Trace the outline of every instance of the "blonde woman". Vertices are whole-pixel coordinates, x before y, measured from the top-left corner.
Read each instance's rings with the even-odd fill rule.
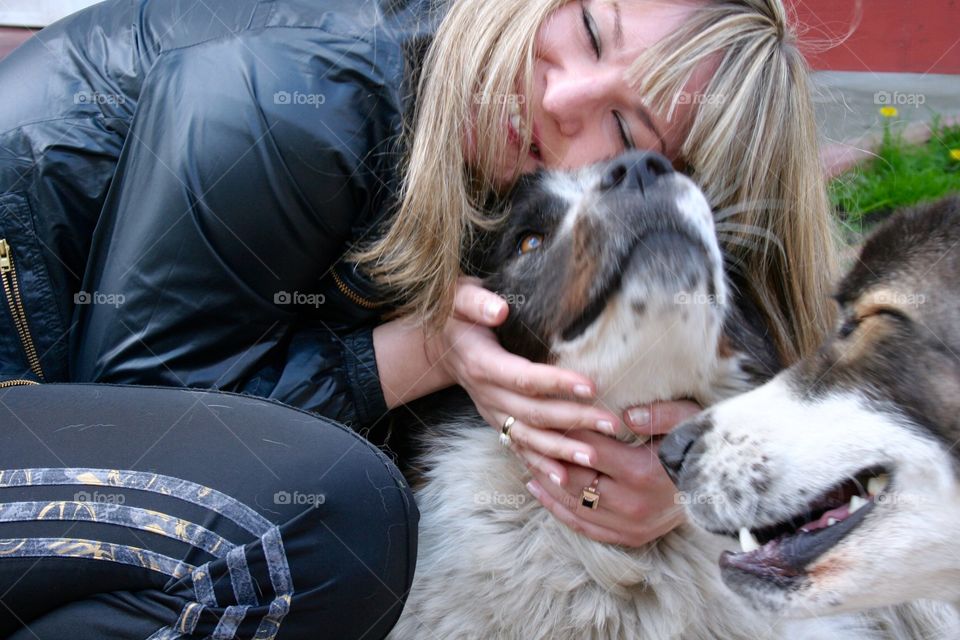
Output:
[[[785,364],[816,347],[830,320],[828,289],[834,269],[834,244],[808,86],[808,72],[781,1],[679,2],[646,1],[524,2],[455,3],[439,32],[421,82],[419,107],[400,211],[387,235],[361,255],[377,278],[404,292],[408,309],[427,319],[423,327],[399,321],[382,325],[374,332],[378,363],[388,404],[395,405],[455,381],[467,389],[483,416],[496,430],[512,415],[511,437],[536,478],[528,488],[558,519],[595,540],[639,547],[680,522],[672,487],[656,459],[656,442],[638,450],[601,435],[619,418],[571,401],[545,400],[550,393],[590,399],[592,384],[568,372],[524,361],[500,350],[490,330],[506,317],[506,304],[466,278],[455,288],[461,250],[488,221],[478,205],[486,191],[505,188],[518,173],[541,167],[572,167],[609,157],[630,146],[658,150],[701,183],[717,211],[727,211],[725,241],[731,264],[744,278]],[[637,408],[621,417],[639,433],[659,436],[699,409],[692,403],[677,402]],[[580,490],[598,478],[604,501],[597,511],[578,508]],[[475,97],[514,96],[522,107],[521,142],[509,132],[510,100],[479,100]]]
[[[207,637],[384,637],[398,617],[415,567],[417,510],[395,467],[369,443],[325,416],[380,442],[388,409],[454,383],[463,385],[494,432],[511,415],[517,451],[535,471],[531,490],[561,520],[594,539],[638,546],[678,524],[672,487],[649,448],[629,449],[606,436],[622,417],[590,404],[597,391],[590,379],[504,353],[490,331],[509,313],[502,299],[459,274],[466,247],[497,224],[479,205],[533,169],[582,166],[634,147],[656,149],[700,180],[726,221],[731,267],[742,273],[786,364],[813,347],[828,322],[825,292],[832,268],[831,238],[803,64],[780,1],[524,0],[383,1],[286,0],[107,0],[42,31],[0,64],[0,271],[6,305],[0,315],[0,384],[3,396],[0,488],[17,487],[0,507],[5,546],[0,557],[0,634],[6,637],[139,638]],[[661,434],[697,408],[682,402],[635,408],[631,425],[641,433]],[[70,486],[110,487],[111,506],[83,505],[57,491]],[[599,474],[602,508],[587,514],[572,508],[574,495]],[[264,404],[248,396],[272,398],[310,413]],[[184,388],[242,392],[241,398]]]

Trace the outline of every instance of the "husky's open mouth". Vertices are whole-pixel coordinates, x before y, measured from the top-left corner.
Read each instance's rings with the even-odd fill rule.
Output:
[[[883,497],[890,484],[890,471],[884,467],[871,467],[858,473],[851,479],[837,485],[809,503],[803,511],[778,524],[753,531],[743,527],[738,533],[722,532],[739,538],[742,551],[738,553],[727,551],[721,555],[720,564],[724,579],[733,581],[762,580],[784,588],[804,575],[808,566],[857,527]]]

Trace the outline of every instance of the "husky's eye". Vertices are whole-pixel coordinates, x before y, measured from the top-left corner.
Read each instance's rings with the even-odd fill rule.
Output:
[[[521,236],[518,245],[518,255],[523,255],[539,249],[541,247],[543,240],[543,235],[538,233],[528,233]]]
[[[907,315],[898,309],[887,306],[876,305],[868,307],[860,312],[859,314],[848,317],[841,326],[838,333],[841,339],[845,339],[851,336],[865,321],[876,318],[883,318],[888,321],[891,321],[903,324],[909,323],[910,319]]]
[[[857,328],[859,324],[859,319],[855,317],[847,318],[839,329],[839,337],[842,339],[848,338]]]

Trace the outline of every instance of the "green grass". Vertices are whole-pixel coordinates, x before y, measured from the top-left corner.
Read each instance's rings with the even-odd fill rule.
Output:
[[[834,179],[829,188],[831,199],[843,222],[851,231],[870,226],[898,208],[924,201],[933,200],[952,192],[960,192],[960,161],[951,157],[951,151],[960,149],[960,125],[942,126],[938,117],[931,127],[933,134],[927,143],[920,145],[907,144],[902,139],[902,129],[885,121],[883,140],[875,157]]]

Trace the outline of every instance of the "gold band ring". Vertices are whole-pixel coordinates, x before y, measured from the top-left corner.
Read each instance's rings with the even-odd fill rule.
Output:
[[[501,445],[505,447],[511,447],[512,441],[510,434],[510,431],[515,421],[514,417],[508,415],[501,428],[501,432],[499,437]]]

